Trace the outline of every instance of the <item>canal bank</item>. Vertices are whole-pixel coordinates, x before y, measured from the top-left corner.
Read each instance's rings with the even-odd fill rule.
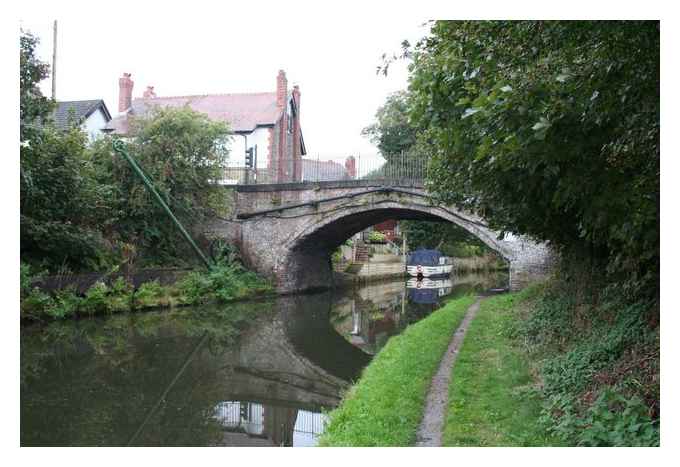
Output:
[[[207,270],[184,272],[168,281],[153,280],[137,284],[124,276],[119,276],[114,279],[103,275],[101,279],[88,281],[93,285],[83,287],[74,282],[51,289],[35,285],[42,285],[40,279],[31,276],[29,267],[22,264],[21,271],[20,312],[21,321],[25,323],[87,317],[102,315],[196,305],[210,303],[225,303],[270,297],[275,295],[273,286],[262,277],[238,264],[218,264]]]
[[[446,393],[449,402],[444,405],[444,422],[439,433],[441,446],[559,446],[565,443],[548,431],[548,426],[542,418],[542,401],[539,390],[540,384],[534,373],[527,350],[522,347],[513,329],[519,319],[519,308],[525,306],[536,294],[535,289],[527,293],[516,293],[490,297],[482,301],[474,320],[470,324],[458,355],[453,377],[447,384]]]
[[[448,343],[456,349],[454,330],[462,331],[464,297],[453,301],[411,327],[396,339],[392,339],[363,372],[361,378],[345,394],[339,408],[330,413],[330,423],[321,440],[323,446],[402,446],[415,445],[472,446],[659,446],[659,409],[653,410],[658,393],[658,333],[647,321],[651,313],[644,303],[623,306],[620,298],[614,298],[588,309],[589,321],[571,307],[573,296],[564,294],[572,288],[554,279],[543,284],[536,284],[522,291],[484,299],[475,317],[471,320],[458,355],[447,362],[431,358],[433,353],[441,356]],[[427,388],[440,407],[434,411],[435,423],[428,419]],[[453,372],[450,381],[445,382],[446,370]],[[442,330],[449,340],[434,336]],[[425,356],[420,353],[422,347],[430,350]],[[444,370],[433,379],[437,367]]]
[[[336,285],[347,286],[366,284],[403,278],[409,278],[404,262],[399,260],[378,258],[376,262],[370,261],[363,263],[353,263],[339,267],[334,270],[333,280]],[[453,258],[453,275],[507,273],[509,268],[495,257]]]

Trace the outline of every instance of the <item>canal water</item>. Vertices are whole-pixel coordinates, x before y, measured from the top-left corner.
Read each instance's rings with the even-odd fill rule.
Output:
[[[41,446],[314,446],[323,430],[327,412],[339,403],[343,393],[390,337],[424,317],[453,297],[507,286],[507,274],[469,274],[440,281],[408,282],[400,280],[310,295],[288,296],[266,301],[180,309],[172,311],[135,313],[26,327],[21,329],[21,446]]]

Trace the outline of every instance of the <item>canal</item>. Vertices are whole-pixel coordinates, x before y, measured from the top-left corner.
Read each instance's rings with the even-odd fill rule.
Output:
[[[338,405],[344,392],[389,338],[442,305],[446,300],[470,292],[478,292],[507,286],[507,274],[468,274],[444,280],[421,283],[399,280],[310,295],[285,296],[266,301],[126,314],[21,328],[21,446],[215,446],[314,446],[324,426],[327,411]]]

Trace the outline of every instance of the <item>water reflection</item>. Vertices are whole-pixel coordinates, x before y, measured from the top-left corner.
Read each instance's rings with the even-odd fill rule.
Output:
[[[471,292],[507,287],[507,274],[497,274],[472,274],[436,279],[409,279],[405,284],[401,281],[368,285],[337,297],[332,306],[331,322],[337,332],[349,342],[367,354],[373,355],[379,351],[391,336],[400,332],[408,325],[423,318],[442,306],[447,300]]]
[[[223,427],[224,432],[223,445],[232,446],[314,446],[319,436],[323,432],[327,417],[324,413],[283,407],[275,407],[261,404],[256,402],[236,401],[226,401],[219,403],[215,409],[215,417]]]
[[[226,446],[314,446],[325,421],[324,409],[335,408],[344,392],[387,338],[439,306],[435,303],[414,303],[402,281],[316,295],[281,297],[275,301],[123,315],[30,327],[21,329],[21,444],[52,446],[71,445]],[[480,279],[455,279],[447,299],[466,287],[492,287]]]
[[[432,279],[424,278],[420,280],[414,278],[407,281],[406,286],[408,293],[409,302],[423,304],[437,304],[444,297],[452,293],[453,283],[452,278],[440,279]]]

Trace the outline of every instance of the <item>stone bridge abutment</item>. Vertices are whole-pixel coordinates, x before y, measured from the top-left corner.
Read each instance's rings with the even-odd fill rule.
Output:
[[[499,240],[499,232],[490,229],[480,217],[448,207],[434,204],[422,188],[414,186],[386,187],[344,182],[318,182],[290,185],[262,185],[240,186],[234,189],[234,211],[231,219],[218,222],[211,226],[209,234],[238,244],[247,263],[257,271],[272,278],[281,292],[294,292],[313,289],[327,288],[333,284],[333,275],[330,260],[331,253],[348,238],[370,226],[389,219],[404,219],[452,222],[478,238],[508,261],[510,270],[510,288],[519,289],[537,275],[544,275],[552,265],[552,254],[548,247],[520,236],[508,236]]]

